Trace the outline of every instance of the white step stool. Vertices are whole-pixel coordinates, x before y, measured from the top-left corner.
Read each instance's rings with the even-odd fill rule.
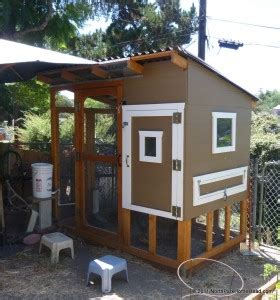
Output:
[[[89,264],[87,276],[87,285],[89,282],[90,274],[93,273],[98,275],[101,276],[102,282],[102,292],[107,293],[111,291],[111,286],[112,276],[117,273],[120,272],[125,271],[127,283],[128,281],[128,277],[127,264],[126,260],[115,256],[110,255],[106,255],[98,259],[93,260]]]
[[[42,245],[44,245],[47,247],[51,250],[51,262],[56,264],[59,260],[59,254],[60,250],[68,248],[72,249],[71,250],[71,255],[73,260],[74,256],[73,240],[69,237],[59,232],[55,232],[55,233],[46,234],[42,236],[39,249],[39,253],[41,253]]]

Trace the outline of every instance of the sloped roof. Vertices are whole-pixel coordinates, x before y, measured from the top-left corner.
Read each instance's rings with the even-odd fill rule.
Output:
[[[41,48],[2,39],[0,39],[0,82],[5,83],[26,80],[33,78],[37,73],[58,68],[76,65],[88,65],[96,63],[96,62],[73,56]]]
[[[204,61],[184,49],[180,47],[173,48],[169,47],[163,49],[151,50],[120,57],[118,56],[104,58],[93,61],[66,54],[1,39],[0,40],[0,83],[16,82],[30,79],[39,74],[41,75],[48,74],[50,80],[50,84],[64,84],[69,82],[68,78],[77,78],[77,81],[104,80],[104,78],[97,76],[92,70],[93,67],[98,67],[100,72],[104,72],[109,74],[111,79],[137,75],[137,71],[127,67],[130,60],[136,61],[141,65],[151,62],[169,60],[172,53],[176,52],[183,57],[194,61],[237,88],[249,96],[254,100],[259,100],[256,96],[229,79]],[[70,75],[62,77],[56,74],[69,69],[72,73]]]

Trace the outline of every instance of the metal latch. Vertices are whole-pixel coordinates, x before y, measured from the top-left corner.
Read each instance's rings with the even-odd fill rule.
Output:
[[[172,161],[173,165],[173,170],[177,171],[181,171],[181,160],[176,159]]]
[[[123,128],[126,126],[128,126],[128,122],[123,122],[122,127]]]
[[[172,216],[175,217],[181,218],[181,207],[176,206],[172,206]]]
[[[181,124],[182,120],[182,113],[178,112],[174,112],[173,115],[173,124]]]

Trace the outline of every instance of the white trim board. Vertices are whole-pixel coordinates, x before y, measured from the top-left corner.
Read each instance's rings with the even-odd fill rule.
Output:
[[[218,153],[231,152],[236,150],[236,113],[220,112],[212,112],[212,153],[214,154]],[[231,129],[232,134],[231,139],[232,137],[232,145],[230,146],[218,147],[217,144],[217,119],[231,119],[232,121],[232,131]]]
[[[247,180],[248,166],[243,167],[207,174],[199,176],[193,177],[193,206],[196,206],[208,203],[216,200],[225,198],[225,197],[240,193],[247,190]],[[220,181],[241,176],[242,176],[242,184],[231,187],[225,189],[202,195],[200,195],[200,186],[203,185]]]
[[[183,150],[184,140],[184,111],[185,103],[168,103],[166,104],[129,105],[122,106],[123,114],[123,128],[122,151],[122,163],[123,169],[122,176],[122,204],[123,208],[172,219],[183,220],[183,170],[184,162],[183,164],[184,154]],[[172,115],[177,112],[182,113],[180,125],[172,123],[172,159],[176,159],[181,160],[181,171],[172,170],[172,182],[165,184],[171,184],[172,188],[171,202],[171,206],[175,206],[181,207],[181,218],[172,217],[172,207],[170,207],[170,212],[145,207],[132,204],[131,193],[131,178],[132,174],[131,170],[132,152],[131,146],[132,122],[132,118],[139,117],[174,116]]]

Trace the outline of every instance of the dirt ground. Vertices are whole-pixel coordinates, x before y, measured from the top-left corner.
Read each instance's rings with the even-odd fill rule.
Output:
[[[102,247],[87,245],[82,240],[75,240],[75,259],[71,260],[68,250],[61,251],[60,262],[56,265],[50,265],[50,252],[45,247],[41,254],[38,254],[38,245],[31,247],[27,247],[12,255],[0,258],[0,299],[124,299],[179,299],[190,292],[179,280],[176,274],[156,268],[148,263],[130,255]],[[100,279],[94,279],[92,285],[86,287],[86,277],[88,262],[93,259],[107,254],[116,255],[128,260],[129,284],[120,276],[116,275],[113,279],[111,293],[105,295],[100,292]],[[241,283],[239,278],[225,267],[217,264],[211,264],[193,274],[189,275],[185,280],[197,289],[238,289]],[[256,289],[265,283],[263,276],[263,266],[268,260],[254,256],[243,256],[236,250],[220,260],[234,268],[243,278],[245,284],[244,289]],[[232,297],[224,297],[221,299],[243,299],[246,294],[239,294]],[[205,296],[193,296],[185,299],[209,299]]]

